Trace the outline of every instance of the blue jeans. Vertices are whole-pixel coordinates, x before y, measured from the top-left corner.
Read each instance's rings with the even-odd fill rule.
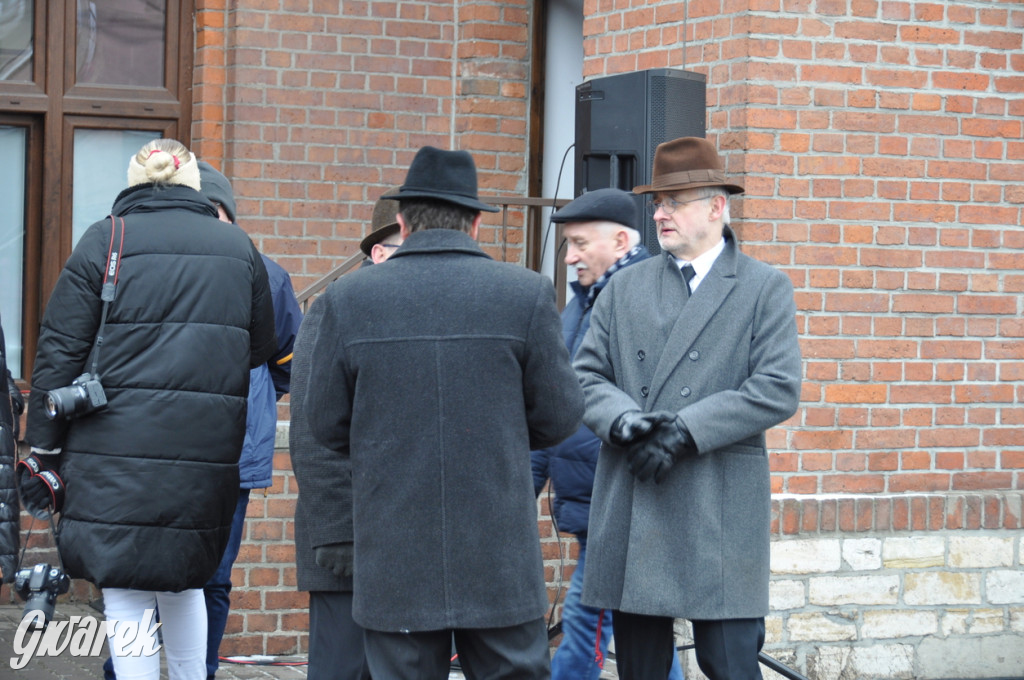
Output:
[[[239,552],[250,493],[250,489],[240,489],[239,496],[232,522],[230,538],[219,566],[204,588],[208,627],[206,664],[208,677],[213,678],[219,666],[219,648],[225,629],[230,607],[231,575],[233,564]]]
[[[563,637],[551,661],[552,680],[598,680],[601,670],[596,659],[597,627],[600,618],[601,626],[599,647],[602,659],[606,657],[608,645],[612,635],[612,611],[600,610],[581,604],[580,597],[583,583],[586,551],[586,540],[578,537],[579,551],[577,565],[565,597],[562,615],[562,627]],[[684,680],[677,653],[674,658],[668,680]]]

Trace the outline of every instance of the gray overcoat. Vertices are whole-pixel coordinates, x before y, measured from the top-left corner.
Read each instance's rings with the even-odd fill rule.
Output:
[[[381,632],[506,627],[543,617],[547,605],[529,451],[557,444],[577,430],[583,411],[583,395],[563,342],[553,286],[549,280],[520,266],[492,261],[466,233],[439,229],[414,232],[385,264],[362,269],[331,284],[321,298],[322,317],[311,355],[305,413],[314,437],[342,457],[351,457],[355,559],[353,617],[361,626]],[[332,541],[314,535],[313,547]]]
[[[784,274],[739,252],[733,233],[726,227],[726,246],[690,300],[676,261],[666,253],[631,267],[614,277],[595,304],[590,329],[574,361],[586,398],[585,423],[607,443],[611,423],[627,410],[678,412],[692,435],[700,454],[677,461],[662,484],[637,481],[628,468],[625,451],[606,443],[600,452],[590,518],[590,536],[582,600],[587,605],[647,615],[694,619],[756,618],[768,613],[770,480],[764,432],[795,413],[800,395],[801,371],[792,284]]]

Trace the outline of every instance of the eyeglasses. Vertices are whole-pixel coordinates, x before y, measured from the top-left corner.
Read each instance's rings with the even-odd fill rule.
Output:
[[[671,198],[667,198],[663,201],[654,201],[647,204],[648,212],[652,217],[660,208],[666,215],[671,215],[681,206],[690,203],[712,198],[712,196],[703,196],[683,201],[677,201]]]
[[[380,245],[386,248],[399,248],[401,244],[395,244],[381,243],[377,245]]]

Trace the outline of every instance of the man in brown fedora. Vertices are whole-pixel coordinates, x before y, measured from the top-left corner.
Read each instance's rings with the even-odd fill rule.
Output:
[[[304,319],[295,342],[292,372],[292,395],[289,449],[299,491],[295,509],[296,577],[298,590],[309,592],[308,673],[310,677],[337,680],[366,680],[370,677],[365,658],[362,628],[352,618],[352,564],[351,461],[320,444],[311,434],[305,406],[305,398],[310,370],[310,352],[319,331],[323,306],[314,304]],[[399,187],[391,187],[374,204],[370,232],[360,243],[360,249],[368,258],[362,266],[384,263],[402,243],[396,216],[399,204],[387,198],[399,192]]]
[[[548,678],[549,660],[544,614],[548,608],[529,451],[559,443],[578,429],[584,398],[563,341],[553,285],[547,278],[520,266],[492,261],[476,243],[482,211],[497,211],[477,198],[476,168],[469,153],[425,147],[416,154],[401,189],[388,199],[398,201],[397,219],[404,242],[384,265],[362,269],[333,283],[312,306],[321,317],[310,355],[310,371],[304,405],[312,435],[341,460],[351,461],[353,534],[323,532],[313,538],[313,548],[330,547],[335,556],[346,556],[354,582],[353,618],[364,627],[367,660],[374,679],[447,679],[453,637],[467,678]],[[341,482],[326,471],[306,486],[332,486]]]
[[[582,602],[613,611],[618,673],[623,680],[664,680],[672,663],[673,618],[692,621],[696,654],[701,670],[712,680],[761,678],[757,657],[764,640],[764,618],[768,612],[770,489],[765,431],[794,415],[799,402],[801,371],[792,284],[786,275],[741,253],[729,224],[728,197],[744,190],[727,179],[715,146],[701,138],[682,138],[661,144],[656,150],[651,185],[636,187],[633,192],[652,195],[653,218],[663,253],[617,274],[594,304],[590,330],[574,360],[586,398],[584,421],[602,440],[591,507],[587,566]]]
[[[381,196],[375,203],[371,220],[371,231],[360,243],[360,250],[369,258],[368,262],[372,264],[378,264],[387,260],[403,241],[397,219],[398,203],[390,198],[399,192],[400,187],[392,187]]]

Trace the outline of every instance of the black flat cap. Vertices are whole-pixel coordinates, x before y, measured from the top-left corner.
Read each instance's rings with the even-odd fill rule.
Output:
[[[614,188],[603,188],[585,193],[552,214],[551,221],[558,223],[602,221],[610,221],[637,230],[641,228],[639,221],[641,214],[638,204],[632,194],[623,190]]]

